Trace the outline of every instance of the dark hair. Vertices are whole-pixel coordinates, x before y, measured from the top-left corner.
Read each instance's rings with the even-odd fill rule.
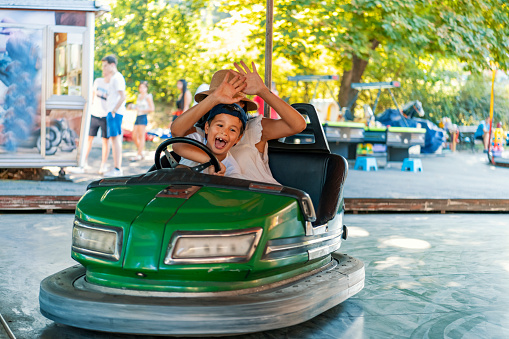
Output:
[[[184,96],[187,91],[187,81],[184,79],[179,79],[178,82],[182,82],[183,86],[182,90],[183,96],[184,98]]]
[[[240,134],[243,134],[247,123],[247,115],[243,109],[237,104],[218,104],[211,109],[206,115],[205,119],[210,125],[210,121],[212,121],[217,115],[222,114],[227,114],[236,117],[241,121],[242,125],[240,132]]]
[[[105,61],[109,64],[113,64],[117,65],[117,59],[114,54],[110,55],[109,55],[102,58],[101,61]]]
[[[210,129],[210,125],[213,120],[214,120],[215,116],[213,118],[204,122],[200,124],[198,123],[194,125],[204,130],[205,129],[205,125],[208,124]],[[239,135],[243,135],[244,131],[245,133],[245,129],[244,125],[242,125],[239,132]]]

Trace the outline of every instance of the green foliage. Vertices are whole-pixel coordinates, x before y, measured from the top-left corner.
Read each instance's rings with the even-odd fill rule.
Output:
[[[480,118],[489,108],[489,81],[474,73],[494,65],[506,70],[509,65],[509,8],[505,0],[396,0],[392,1],[378,0],[275,0],[273,77],[282,97],[289,97],[290,102],[309,101],[315,90],[314,83],[302,84],[298,87],[286,80],[288,76],[302,74],[342,74],[352,69],[352,61],[355,56],[369,61],[360,81],[367,82],[399,80],[403,87],[393,91],[400,105],[411,100],[420,100],[432,121],[447,115],[456,123],[469,123]],[[112,7],[112,11],[100,17],[96,24],[95,76],[100,76],[100,61],[103,56],[113,53],[118,56],[120,70],[126,78],[131,101],[141,80],[147,80],[158,104],[173,104],[178,93],[175,85],[178,79],[185,78],[192,93],[202,83],[208,83],[216,69],[233,68],[233,61],[255,61],[262,76],[264,72],[265,20],[265,0],[166,1],[118,0]],[[505,87],[497,97],[496,114],[503,115],[509,112],[505,105],[506,91]],[[359,96],[359,105],[375,102],[376,92],[362,91]],[[394,106],[388,95],[383,95],[376,112]],[[330,97],[328,89],[323,84],[317,87],[318,97]],[[336,97],[341,85],[329,83]],[[474,72],[465,82],[464,73],[469,69]]]
[[[485,74],[473,73],[467,78],[452,95],[444,95],[439,91],[435,91],[434,95],[426,98],[426,105],[428,108],[428,117],[431,113],[430,120],[438,121],[443,117],[450,117],[453,123],[460,125],[475,125],[489,116],[491,91],[491,74]],[[494,122],[501,122],[508,127],[509,119],[509,97],[507,91],[507,84],[499,83],[495,83]]]
[[[96,25],[95,77],[101,76],[101,58],[109,54],[115,54],[118,59],[118,69],[125,77],[131,99],[136,91],[140,81],[147,80],[156,100],[171,102],[177,94],[176,83],[181,78],[188,78],[190,70],[199,68],[198,57],[201,51],[197,43],[200,29],[199,24],[200,20],[199,11],[203,4],[201,1],[184,1],[177,5],[157,1],[129,0],[119,0],[112,6],[112,11],[99,18]]]
[[[436,88],[434,80],[423,72],[435,60],[450,60],[456,63],[463,63],[466,70],[478,71],[495,65],[506,70],[509,65],[509,56],[506,52],[509,45],[509,6],[505,0],[397,0],[393,1],[375,0],[327,0],[323,1],[299,0],[281,0],[275,2],[274,29],[274,53],[276,59],[283,58],[290,62],[296,74],[342,74],[353,69],[352,61],[354,56],[370,62],[366,70],[356,70],[363,77],[351,80],[364,82],[375,81],[405,80],[404,75],[415,81],[425,81],[429,90]],[[259,50],[264,48],[264,0],[225,1],[225,9],[229,11],[247,7],[242,20],[257,23],[250,38],[257,43]],[[323,63],[324,55],[331,59],[328,65]],[[350,81],[344,85],[350,87]]]
[[[380,52],[397,51],[401,58],[417,57],[423,53],[452,57],[468,62],[470,67],[474,69],[484,68],[488,66],[486,59],[490,58],[504,69],[509,65],[509,57],[505,52],[509,46],[509,6],[505,0],[481,0],[477,1],[463,0],[399,0],[395,1],[373,0],[329,0],[323,1],[299,0],[282,0],[275,2],[274,31],[274,51],[279,56],[286,57],[295,62],[312,58],[317,51],[325,50],[336,57],[336,65],[347,68],[353,54],[366,59]],[[264,18],[265,12],[259,9],[266,3],[262,0],[243,0],[241,1],[227,1],[226,9],[230,11],[243,7],[249,8],[244,17],[244,21],[259,22],[258,30],[254,31],[252,37],[262,48],[264,29]],[[381,43],[377,50],[372,50],[369,45],[375,40]]]

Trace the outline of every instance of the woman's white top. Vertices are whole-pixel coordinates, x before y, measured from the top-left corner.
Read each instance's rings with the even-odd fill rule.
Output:
[[[150,108],[148,100],[149,97],[152,98],[152,94],[148,93],[142,100],[140,97],[140,95],[139,94],[137,98],[136,105],[137,115],[146,115],[147,113],[148,112],[143,112],[141,113],[139,112],[147,110]]]
[[[262,126],[262,120],[263,116],[258,116],[250,120],[247,123],[245,131],[241,141],[229,150],[239,165],[242,174],[246,180],[258,181],[280,185],[273,177],[268,162],[268,144],[265,145],[264,153],[259,152],[255,145],[261,141],[263,127]]]

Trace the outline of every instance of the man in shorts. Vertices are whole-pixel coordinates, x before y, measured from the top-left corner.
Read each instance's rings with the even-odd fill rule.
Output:
[[[108,88],[106,104],[107,110],[106,120],[107,134],[112,143],[112,149],[114,164],[114,168],[103,175],[111,177],[124,175],[121,168],[122,160],[122,133],[121,126],[123,115],[126,109],[125,105],[126,93],[126,85],[125,80],[121,73],[117,70],[117,58],[113,55],[108,55],[102,59],[102,68]]]
[[[108,88],[105,78],[97,78],[94,82],[92,99],[90,111],[91,111],[91,119],[88,137],[86,147],[86,152],[84,162],[84,167],[79,167],[68,170],[73,173],[84,173],[85,169],[89,169],[87,162],[92,146],[93,140],[101,130],[102,146],[102,159],[99,171],[99,174],[104,174],[107,170],[107,166],[106,164],[109,153],[109,140],[107,134],[107,130],[106,117],[108,113],[106,103]]]
[[[98,135],[99,127],[101,131],[102,145],[102,156],[99,174],[104,174],[107,170],[106,162],[109,154],[109,147],[106,122],[107,108],[106,109],[107,90],[108,88],[104,78],[98,78],[94,81],[93,90],[91,121],[88,140],[87,141],[87,151],[85,159],[88,159],[94,137]]]

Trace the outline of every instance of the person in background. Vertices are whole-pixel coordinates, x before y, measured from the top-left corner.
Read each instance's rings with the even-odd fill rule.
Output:
[[[195,97],[196,95],[197,94],[206,91],[208,91],[210,88],[209,84],[203,83],[197,88],[197,89],[195,93]],[[195,100],[193,97],[193,106],[197,104],[196,98]]]
[[[107,91],[108,89],[105,78],[98,78],[94,81],[93,88],[93,92],[91,108],[91,120],[89,134],[87,142],[87,147],[85,159],[85,165],[91,150],[94,137],[97,136],[99,128],[101,129],[102,153],[101,164],[98,173],[103,175],[107,170],[107,159],[110,151],[107,133],[106,119],[107,111],[106,103],[107,97]]]
[[[473,136],[477,139],[483,139],[484,153],[488,153],[489,140],[490,120],[489,116],[486,119],[481,122],[478,126],[477,130]]]
[[[258,104],[258,115],[264,116],[264,101],[260,96],[256,96],[252,99]],[[273,119],[278,119],[280,118],[276,111],[271,106],[270,111],[270,118]],[[278,92],[276,88],[276,84],[275,82],[271,82],[271,91],[274,95],[278,96]]]
[[[109,153],[109,142],[107,134],[106,119],[107,111],[106,102],[108,86],[104,78],[101,77],[94,80],[93,86],[91,106],[90,110],[91,114],[91,118],[88,138],[87,141],[85,153],[84,163],[83,167],[72,167],[67,169],[70,173],[74,173],[78,174],[83,173],[90,168],[88,164],[88,159],[94,138],[98,135],[99,129],[101,130],[102,144],[102,153],[101,164],[98,173],[103,175],[107,170],[107,164],[106,164]]]
[[[117,70],[117,58],[113,55],[108,55],[102,59],[102,68],[105,79],[109,79],[108,84],[107,100],[106,104],[108,113],[106,117],[108,136],[112,143],[112,149],[114,164],[114,168],[103,175],[111,177],[124,175],[121,167],[122,163],[122,132],[121,127],[123,116],[125,112],[126,86],[125,80],[121,73]]]
[[[131,109],[135,109],[137,112],[137,117],[134,125],[132,137],[135,144],[137,148],[137,156],[130,158],[130,161],[138,161],[143,160],[144,156],[145,143],[146,139],[146,128],[148,121],[147,114],[153,112],[155,108],[154,105],[152,94],[148,93],[148,81],[142,81],[139,86],[139,93],[137,97],[136,104],[130,104],[128,108]]]
[[[187,81],[184,79],[180,79],[177,83],[177,88],[179,89],[181,93],[179,95],[176,103],[177,109],[173,116],[173,120],[174,120],[184,112],[188,110],[189,109],[191,104],[192,98],[191,92],[187,89]]]

